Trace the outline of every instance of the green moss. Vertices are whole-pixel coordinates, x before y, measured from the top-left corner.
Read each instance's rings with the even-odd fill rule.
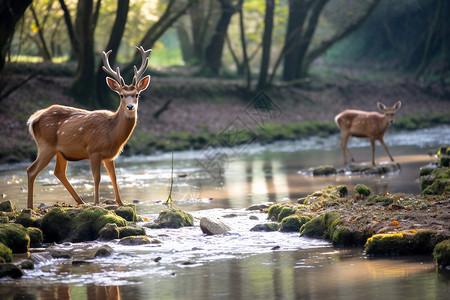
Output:
[[[105,225],[109,223],[113,223],[120,227],[122,226],[126,226],[126,222],[124,219],[105,209],[97,207],[90,207],[92,208],[85,209],[74,218],[72,224],[72,231],[70,235],[70,240],[75,242],[95,240],[99,237],[99,232]]]
[[[69,213],[67,213],[67,210],[62,208],[55,208],[50,211],[42,218],[41,223],[41,229],[44,235],[44,240],[47,242],[59,242],[68,237],[72,227],[72,219]]]
[[[434,230],[420,230],[416,232],[412,231],[408,232],[400,232],[381,234],[376,234],[369,238],[364,246],[367,254],[372,255],[400,255],[423,254],[431,254],[435,246],[441,239],[439,235],[438,236]]]
[[[8,262],[12,262],[13,257],[12,252],[12,250],[8,247],[2,243],[0,241],[0,263]]]
[[[436,245],[433,252],[434,258],[438,266],[443,269],[449,266],[450,266],[450,239],[441,242]]]
[[[384,206],[390,205],[391,204],[395,202],[395,200],[394,195],[373,195],[369,197],[368,200],[369,203],[380,204]]]
[[[278,231],[279,229],[279,224],[274,222],[273,223],[269,223],[259,224],[255,226],[250,230],[252,231],[262,231],[267,232]]]
[[[23,253],[27,252],[30,244],[30,238],[26,229],[22,225],[18,224],[14,224],[0,224],[0,243],[2,243],[13,251],[13,253]]]
[[[423,176],[430,175],[435,168],[427,167],[421,167],[420,169],[419,176]]]
[[[173,228],[178,228],[188,226],[193,226],[193,216],[190,214],[179,209],[175,209],[171,208],[160,212],[157,222],[160,227]]]
[[[118,208],[114,210],[114,213],[119,216],[123,218],[127,221],[134,222],[136,222],[137,218],[136,217],[136,211],[135,206],[134,204],[130,204],[130,205],[118,207]]]
[[[280,224],[280,228],[279,231],[284,232],[299,232],[301,227],[306,223],[311,220],[311,218],[306,216],[302,216],[300,217],[297,215],[290,215],[290,216],[283,218]]]
[[[119,237],[119,230],[117,224],[111,223],[110,224],[106,224],[99,232],[99,239],[104,240],[109,240],[118,239]]]
[[[366,197],[370,195],[371,193],[371,189],[366,186],[362,184],[357,184],[354,189],[354,193],[357,194],[361,196],[365,196]]]
[[[16,217],[16,221],[15,222],[24,226],[25,227],[40,227],[40,220],[31,209],[25,209]]]
[[[145,229],[142,228],[137,226],[127,226],[119,228],[119,238],[120,238],[131,236],[135,236],[144,235],[146,234]]]
[[[314,218],[302,226],[300,230],[300,235],[302,236],[316,238],[331,238],[334,228],[338,225],[339,221],[339,214],[335,211],[329,211],[322,215]]]
[[[363,246],[366,241],[370,236],[370,234],[368,234],[364,231],[357,228],[352,224],[342,224],[337,226],[336,226],[333,232],[331,240],[334,246],[339,247],[346,247]]]
[[[283,207],[284,206],[278,205],[280,204],[277,204],[270,206],[268,210],[268,214],[267,219],[274,221],[278,221],[278,217]]]
[[[330,165],[323,165],[325,166],[320,166],[313,169],[313,176],[324,176],[335,175],[337,172],[336,168]]]
[[[0,223],[9,223],[9,217],[7,216],[0,216]]]
[[[0,211],[7,212],[13,212],[15,210],[14,206],[10,200],[6,200],[8,201],[1,202],[0,205]]]
[[[288,206],[284,206],[280,211],[278,217],[278,222],[280,222],[285,218],[289,216],[293,215],[297,213],[297,208]]]
[[[43,232],[38,228],[32,227],[28,227],[27,230],[28,234],[30,238],[30,247],[35,247],[33,248],[40,247],[41,247],[43,242]]]

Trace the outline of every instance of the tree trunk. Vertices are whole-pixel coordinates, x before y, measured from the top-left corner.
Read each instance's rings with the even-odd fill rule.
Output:
[[[191,63],[195,57],[194,55],[193,46],[190,40],[188,32],[185,27],[185,26],[186,25],[181,22],[177,22],[175,26],[176,31],[180,47],[183,60],[186,63]]]
[[[287,29],[286,31],[284,47],[283,46],[284,55],[283,80],[288,81],[295,79],[298,72],[298,68],[300,64],[298,54],[300,50],[300,42],[302,38],[302,32],[303,28],[312,0],[289,0],[289,9]]]
[[[257,91],[264,90],[266,86],[268,71],[270,62],[270,58],[272,35],[273,27],[274,9],[275,5],[274,4],[274,0],[266,0],[266,4],[264,22],[264,27],[262,47],[262,54],[260,71],[257,86]]]
[[[236,7],[232,5],[232,0],[219,0],[221,5],[221,15],[219,20],[216,26],[216,29],[210,42],[205,51],[205,63],[204,68],[209,72],[215,75],[218,75],[220,70],[224,44],[228,26],[234,13],[237,11]]]
[[[0,4],[0,72],[3,70],[5,62],[6,53],[8,52],[10,43],[15,31],[15,27],[17,22],[21,19],[24,13],[27,8],[32,2],[32,0],[3,0]]]
[[[52,56],[49,50],[46,42],[44,38],[44,29],[42,25],[40,23],[36,14],[33,4],[31,4],[30,8],[37,28],[38,34],[39,42],[37,42],[39,48],[44,62],[51,62],[52,60]]]
[[[77,38],[75,32],[70,13],[64,1],[65,0],[59,0],[60,6],[64,13],[64,18],[66,25],[70,42],[71,44],[71,60],[75,59],[78,56],[80,49],[79,43]]]
[[[70,91],[74,98],[81,104],[92,107],[98,107],[96,96],[95,73],[94,68],[95,64],[93,51],[94,47],[94,28],[93,0],[84,0],[78,2],[75,28],[80,47],[80,52],[78,58],[78,63],[77,74],[74,82],[71,87]]]
[[[126,24],[129,8],[129,4],[130,0],[118,0],[116,15],[116,17],[111,31],[109,40],[105,49],[106,52],[112,50],[111,54],[109,56],[109,62],[112,67],[116,64],[116,60],[119,47],[122,39]],[[100,107],[114,109],[118,104],[118,100],[117,95],[110,90],[106,83],[106,73],[102,70],[103,62],[101,61],[98,66],[96,75],[97,97]]]
[[[251,83],[251,73],[248,55],[247,52],[246,42],[245,35],[244,18],[242,6],[243,0],[240,0],[238,4],[239,10],[239,14],[240,34],[243,53],[243,65],[245,66],[246,88],[247,91],[250,91]]]
[[[191,22],[192,42],[194,56],[199,63],[203,62],[204,56],[205,43],[207,34],[210,24],[211,16],[213,8],[213,0],[208,0],[208,5],[203,4],[198,2],[189,9],[189,13]]]

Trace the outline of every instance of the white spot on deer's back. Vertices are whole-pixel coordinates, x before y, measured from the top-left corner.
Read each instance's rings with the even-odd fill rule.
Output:
[[[83,129],[83,127],[81,127],[77,130],[82,131]]]
[[[60,133],[62,134],[60,135],[64,135],[64,131]]]

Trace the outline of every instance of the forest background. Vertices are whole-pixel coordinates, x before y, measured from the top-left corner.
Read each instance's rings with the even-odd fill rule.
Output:
[[[1,0],[0,5],[0,162],[32,160],[36,153],[36,148],[25,124],[30,113],[53,104],[62,104],[91,109],[117,109],[118,98],[105,84],[106,75],[101,68],[101,51],[113,50],[110,59],[112,66],[119,65],[126,82],[131,82],[133,65],[140,65],[140,56],[133,46],[141,45],[146,49],[153,48],[148,73],[152,75],[150,90],[145,92],[140,102],[139,123],[125,150],[126,154],[149,154],[157,151],[203,148],[218,134],[227,130],[253,105],[262,98],[276,112],[264,126],[243,121],[240,126],[257,137],[257,141],[265,143],[285,139],[299,139],[313,134],[326,135],[339,132],[332,121],[335,114],[346,108],[374,110],[378,100],[390,106],[399,99],[403,102],[396,129],[412,129],[450,122],[449,80],[450,76],[450,2],[443,0],[161,0],[148,1],[126,0]]]

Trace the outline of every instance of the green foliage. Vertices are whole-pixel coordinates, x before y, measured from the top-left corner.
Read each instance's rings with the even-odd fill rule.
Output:
[[[8,247],[2,243],[0,241],[0,263],[8,262],[12,262],[13,257],[12,252],[12,250]]]
[[[443,269],[449,266],[450,266],[450,239],[441,242],[436,245],[433,252],[434,258],[438,266]]]
[[[370,195],[371,193],[371,189],[366,186],[362,184],[357,184],[354,189],[354,193],[357,194],[361,196],[365,196],[366,197]]]
[[[15,224],[11,223],[12,224],[0,224],[0,242],[12,250],[13,253],[27,253],[30,243],[30,238],[27,231],[23,226],[19,224]]]

